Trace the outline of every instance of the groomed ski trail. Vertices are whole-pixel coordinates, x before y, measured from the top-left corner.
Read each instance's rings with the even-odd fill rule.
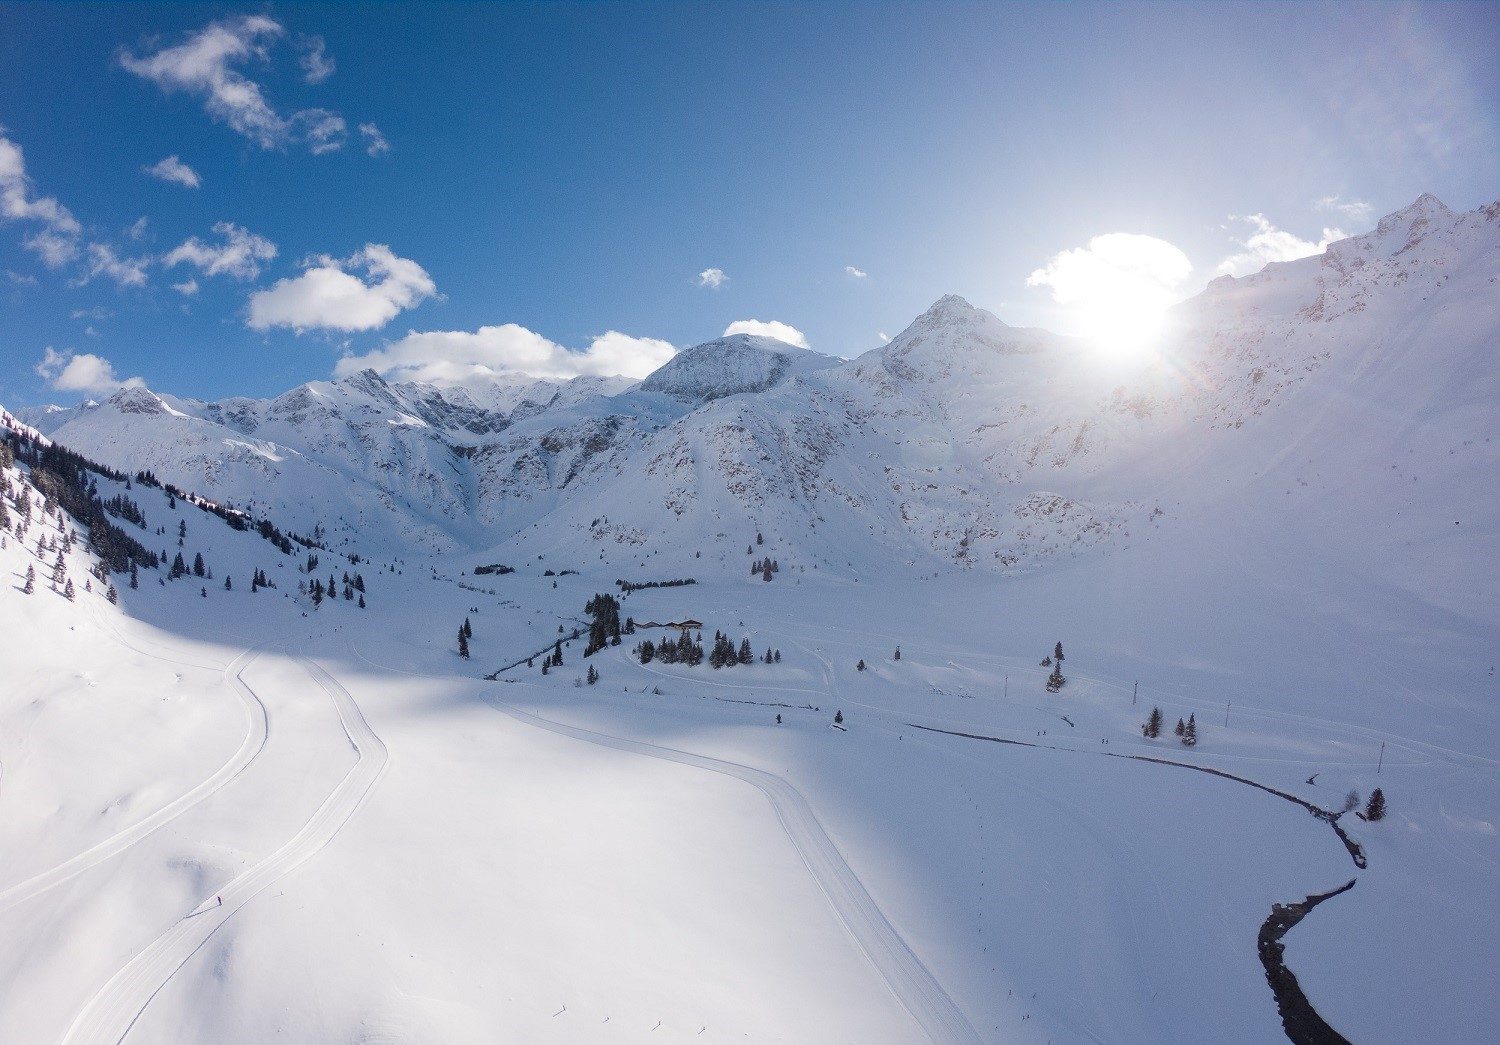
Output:
[[[263,652],[264,646],[257,646],[244,651],[222,670],[243,703],[248,721],[246,733],[239,750],[212,775],[170,803],[86,850],[50,869],[0,891],[0,913],[8,910],[118,855],[219,791],[240,775],[261,754],[268,736],[268,716],[263,703],[242,678],[242,672]]]
[[[622,738],[545,719],[488,695],[483,698],[497,710],[531,726],[580,741],[697,768],[736,779],[756,787],[768,798],[791,842],[851,935],[930,1041],[976,1043],[982,1040],[971,1023],[878,907],[827,834],[803,795],[784,779],[752,767],[661,746]]]
[[[208,897],[133,958],[87,1001],[64,1038],[64,1045],[115,1045],[123,1040],[152,999],[229,918],[254,897],[324,849],[366,801],[388,766],[388,748],[371,728],[353,698],[341,684],[307,656],[298,656],[297,660],[334,703],[346,736],[358,756],[355,764],[299,832],[279,850],[249,868],[216,893],[223,905]]]

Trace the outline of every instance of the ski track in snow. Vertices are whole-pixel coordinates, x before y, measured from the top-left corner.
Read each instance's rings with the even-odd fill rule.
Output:
[[[388,749],[366,721],[357,703],[342,685],[311,659],[300,655],[296,659],[333,702],[349,742],[358,756],[355,764],[298,833],[274,853],[250,867],[215,894],[223,899],[222,906],[209,896],[132,959],[89,999],[74,1021],[63,1043],[118,1043],[124,1039],[152,999],[224,923],[255,896],[323,850],[366,802],[388,765]]]
[[[225,676],[243,702],[248,721],[248,728],[240,749],[211,776],[170,803],[70,859],[0,892],[0,913],[8,910],[118,855],[221,790],[237,777],[258,757],[268,738],[268,719],[266,709],[257,696],[242,680],[241,673],[262,653],[262,647],[254,647],[245,651],[225,668]]]
[[[785,780],[764,771],[736,763],[609,735],[543,718],[513,706],[493,695],[483,698],[498,711],[529,725],[583,742],[702,769],[745,782],[757,788],[768,798],[791,842],[851,935],[931,1041],[942,1042],[977,1042],[981,1039],[967,1018],[884,915],[827,834],[803,795]]]

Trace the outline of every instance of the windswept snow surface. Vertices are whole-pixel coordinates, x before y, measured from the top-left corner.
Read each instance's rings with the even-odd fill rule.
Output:
[[[1283,1034],[1255,941],[1272,908],[1355,881],[1287,933],[1285,959],[1317,1012],[1351,1041],[1489,1041],[1500,1015],[1500,704],[1497,699],[1500,424],[1500,205],[1460,214],[1426,198],[1324,254],[1214,285],[1177,311],[1175,337],[1159,359],[1126,364],[945,297],[885,347],[843,364],[752,339],[683,353],[654,385],[541,387],[494,408],[475,389],[393,385],[364,373],[260,402],[191,403],[139,389],[37,423],[63,442],[325,536],[317,565],[151,487],[98,477],[99,494],[138,501],[146,526],[114,520],[154,551],[204,557],[213,579],[145,570],[109,604],[83,540],[64,555],[76,598],[51,590],[55,514],[0,538],[0,855],[0,1041],[798,1041],[1268,1042]],[[636,634],[584,661],[580,639],[545,676],[530,657],[578,628],[595,593],[687,576],[700,583],[634,591],[621,606],[637,622],[693,619],[782,659],[716,670],[635,660]],[[1381,786],[1390,815],[1337,821],[1367,856],[1360,868],[1325,822],[1266,790],[1133,755],[1224,771],[1333,811]],[[1066,686],[1050,695],[1039,660],[1062,640]],[[341,595],[316,606],[300,587],[332,576]],[[341,596],[344,572],[363,578],[367,608]],[[1187,749],[1170,728],[1192,714],[1201,739]],[[1139,733],[1153,705],[1167,717],[1160,739]],[[453,648],[467,616],[472,659]],[[276,586],[249,592],[257,568]]]

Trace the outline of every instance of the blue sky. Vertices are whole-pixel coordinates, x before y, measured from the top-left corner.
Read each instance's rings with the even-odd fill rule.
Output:
[[[669,5],[615,4],[440,6],[0,5],[0,403],[71,402],[137,376],[158,389],[205,398],[269,394],[367,362],[396,377],[458,378],[478,367],[552,374],[642,370],[743,320],[786,324],[812,348],[848,357],[877,346],[943,293],[960,293],[1009,322],[1081,333],[1123,301],[1183,298],[1215,275],[1314,250],[1330,235],[1358,232],[1425,191],[1467,209],[1500,196],[1500,15],[1494,5]]]

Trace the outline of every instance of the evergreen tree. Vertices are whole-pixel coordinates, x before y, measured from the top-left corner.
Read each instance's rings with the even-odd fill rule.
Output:
[[[553,657],[554,666],[562,666],[564,665],[561,643],[559,640],[555,645]]]
[[[901,652],[899,647],[897,647],[894,652],[893,659],[897,661],[901,660]]]
[[[586,679],[589,686],[595,685],[598,681],[600,676],[595,666],[591,664],[589,667]]]
[[[118,604],[118,595],[114,586],[110,585],[105,596],[111,604]]]
[[[1384,818],[1386,807],[1385,798],[1382,789],[1377,787],[1371,794],[1365,810],[1365,819],[1371,821],[1378,821]]]
[[[358,607],[361,609],[366,609],[365,597],[361,594],[358,598]]]
[[[131,589],[138,589],[139,585],[137,564],[132,561],[130,569],[130,580],[129,582]]]
[[[781,726],[782,723],[782,717],[780,713],[777,713],[776,718],[776,723]]]
[[[748,637],[742,639],[738,654],[738,660],[741,665],[748,665],[754,662],[754,654],[749,642]]]
[[[1186,746],[1191,747],[1196,745],[1197,741],[1196,725],[1194,716],[1190,714],[1188,722],[1184,729],[1182,736],[1182,743]]]
[[[224,591],[232,591],[232,582],[231,577],[226,575],[224,582]]]
[[[63,594],[70,601],[74,599],[75,593],[73,582],[70,578],[66,582]]]
[[[1175,728],[1175,733],[1179,738],[1185,735],[1185,723],[1180,717]]]
[[[836,711],[834,719],[835,724],[841,725],[844,721],[841,709]]]
[[[550,657],[549,659],[544,660],[541,670],[541,675],[546,676],[549,672]]]
[[[1161,711],[1159,707],[1153,707],[1147,721],[1142,727],[1143,736],[1150,738],[1155,738],[1159,736],[1162,724],[1163,718]]]
[[[857,671],[862,672],[866,670],[866,666],[864,660],[860,659],[857,664]]]
[[[1061,642],[1059,640],[1055,646],[1053,657],[1054,661],[1060,665],[1063,660],[1065,659]]]
[[[782,658],[779,649],[775,651],[774,658],[775,663],[780,663]]]
[[[467,636],[463,627],[460,627],[458,634],[458,643],[457,647],[459,656],[464,659],[469,659],[470,654],[467,640]]]
[[[463,625],[463,629],[466,638],[472,638],[473,632],[472,625],[470,620],[466,615]]]
[[[35,572],[33,565],[28,565],[24,586],[22,590],[26,594],[30,594],[34,592]]]
[[[193,565],[193,571],[194,575],[201,578],[205,576],[205,565],[201,553],[196,553]]]

